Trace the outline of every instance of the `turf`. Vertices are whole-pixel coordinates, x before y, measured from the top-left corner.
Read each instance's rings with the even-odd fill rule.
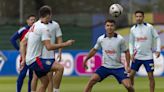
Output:
[[[62,83],[61,86],[61,91],[59,92],[83,92],[83,90],[86,84],[89,79],[89,77],[63,77]],[[93,92],[127,92],[125,88],[121,85],[120,86],[114,78],[108,78],[106,79],[100,83],[97,83],[94,87],[92,91]],[[16,77],[0,77],[0,92],[15,92],[16,88],[15,90],[16,84]],[[148,79],[145,77],[137,77],[135,80],[135,86],[136,92],[149,92],[149,86],[148,86],[149,84]],[[157,77],[155,78],[156,82],[156,91],[154,92],[164,92],[164,77]],[[26,78],[24,82],[24,85],[22,89],[22,92],[27,92],[27,82],[28,78]]]

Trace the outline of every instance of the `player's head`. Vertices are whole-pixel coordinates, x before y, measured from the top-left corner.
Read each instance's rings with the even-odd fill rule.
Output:
[[[144,12],[139,10],[138,9],[135,13],[136,23],[140,24],[143,23],[144,19]]]
[[[114,32],[116,23],[115,20],[109,19],[105,21],[105,29],[108,35],[109,34],[110,34]]]
[[[34,25],[33,24],[36,20],[36,16],[32,14],[28,16],[26,20],[27,24],[30,26]]]
[[[44,23],[48,23],[51,19],[52,14],[52,10],[51,7],[50,7],[46,5],[44,6],[42,6],[39,11],[39,16],[42,22]]]

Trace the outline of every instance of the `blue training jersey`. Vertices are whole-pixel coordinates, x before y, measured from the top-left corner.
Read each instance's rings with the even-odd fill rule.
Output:
[[[28,31],[30,27],[30,26],[27,25],[21,28],[11,36],[10,40],[13,46],[18,50],[19,50],[19,46],[17,42],[18,38],[20,41],[24,38],[25,35]]]

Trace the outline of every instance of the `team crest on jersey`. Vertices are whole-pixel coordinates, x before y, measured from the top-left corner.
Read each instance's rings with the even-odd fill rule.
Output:
[[[51,65],[51,61],[46,61],[46,63],[47,65]]]
[[[106,54],[113,55],[117,52],[113,49],[110,50],[105,50]]]
[[[139,42],[142,42],[147,40],[148,39],[145,35],[145,37],[138,37],[135,39]]]
[[[127,71],[124,71],[124,74],[128,74]]]

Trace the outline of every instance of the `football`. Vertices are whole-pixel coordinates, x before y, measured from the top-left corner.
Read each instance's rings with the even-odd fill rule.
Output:
[[[112,4],[109,8],[109,13],[114,17],[119,17],[123,12],[123,7],[119,4]]]

